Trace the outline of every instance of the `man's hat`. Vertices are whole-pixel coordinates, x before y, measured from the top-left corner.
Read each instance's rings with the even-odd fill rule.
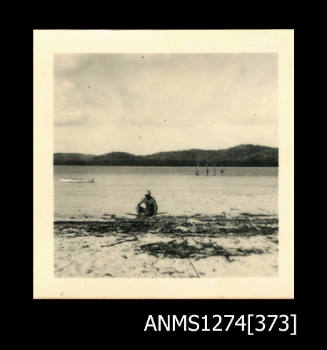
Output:
[[[151,196],[151,191],[149,190],[147,190],[145,195],[147,195]]]

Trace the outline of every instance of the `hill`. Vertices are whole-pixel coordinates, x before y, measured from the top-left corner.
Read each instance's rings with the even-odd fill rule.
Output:
[[[55,153],[54,156],[54,164],[58,163],[59,164],[72,163],[69,165],[73,165],[73,163],[87,162],[94,159],[95,155],[91,155],[78,153]]]
[[[209,166],[220,166],[278,166],[278,148],[247,144],[248,145],[241,145],[221,150],[207,150],[195,149],[166,152],[161,152],[149,155],[143,156],[122,152],[113,152],[101,155],[89,155],[77,153],[54,153],[54,165],[111,165],[142,166],[194,166],[199,162],[200,166],[204,166],[207,161]]]

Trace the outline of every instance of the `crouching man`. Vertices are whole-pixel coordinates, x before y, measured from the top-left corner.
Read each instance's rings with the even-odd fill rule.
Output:
[[[151,195],[151,191],[147,191],[144,198],[138,203],[136,209],[139,216],[155,216],[157,213],[158,207],[156,201]],[[141,205],[145,203],[145,207]]]

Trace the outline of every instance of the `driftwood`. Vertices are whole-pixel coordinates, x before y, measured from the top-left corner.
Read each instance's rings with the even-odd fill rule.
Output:
[[[139,240],[135,237],[132,239],[119,241],[108,245],[101,245],[101,247],[108,247],[116,245],[121,243],[134,241]]]
[[[192,262],[188,257],[188,260],[190,263],[198,278],[200,278],[200,277]]]

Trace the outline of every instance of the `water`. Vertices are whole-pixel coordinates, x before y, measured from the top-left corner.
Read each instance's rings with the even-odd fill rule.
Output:
[[[150,189],[159,206],[159,212],[165,212],[169,215],[187,215],[200,214],[217,215],[223,212],[233,215],[241,212],[277,214],[278,174],[278,168],[231,167],[224,168],[224,175],[220,174],[220,168],[216,168],[216,176],[212,176],[214,168],[210,168],[209,176],[205,176],[205,168],[201,168],[199,176],[195,176],[195,167],[137,167],[119,166],[115,167],[107,166],[54,166],[55,219],[104,218],[107,214],[122,215],[129,213],[135,213],[135,208],[139,200],[143,197],[146,190]],[[95,178],[96,183],[69,183],[61,182],[59,178]]]

